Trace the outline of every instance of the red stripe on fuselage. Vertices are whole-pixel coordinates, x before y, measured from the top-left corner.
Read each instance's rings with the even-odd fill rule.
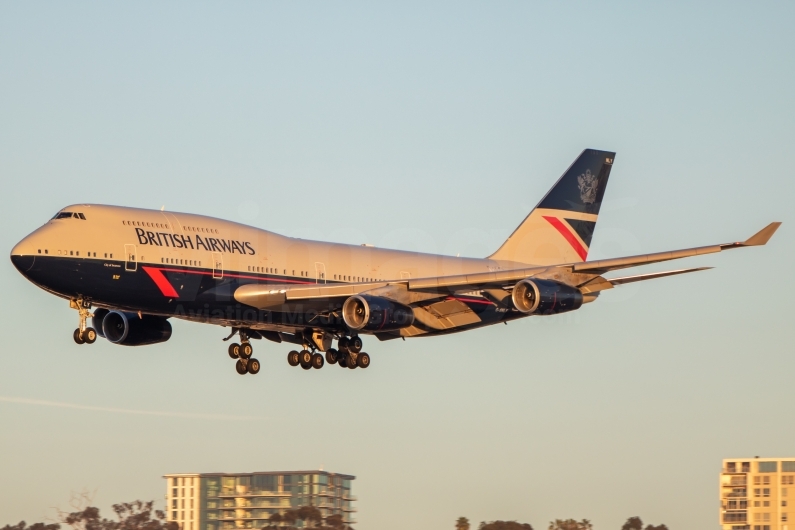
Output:
[[[150,277],[153,280],[164,296],[172,298],[178,298],[178,293],[170,283],[163,273],[161,269],[144,266],[142,268]]]
[[[587,257],[587,251],[576,237],[566,225],[558,218],[550,216],[543,216],[543,218],[549,222],[569,243],[582,260],[585,261]]]

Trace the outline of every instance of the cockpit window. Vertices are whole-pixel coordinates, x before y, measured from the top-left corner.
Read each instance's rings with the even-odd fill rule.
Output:
[[[83,213],[69,212],[60,212],[51,219],[58,219],[75,218],[83,220],[87,220]]]

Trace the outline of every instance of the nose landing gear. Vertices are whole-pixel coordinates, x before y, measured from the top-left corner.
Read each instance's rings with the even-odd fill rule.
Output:
[[[77,310],[79,314],[79,327],[73,331],[73,340],[78,344],[92,344],[96,341],[97,333],[95,329],[91,327],[87,327],[86,322],[88,317],[93,316],[90,311],[91,304],[80,297],[78,300],[70,299],[70,307]]]

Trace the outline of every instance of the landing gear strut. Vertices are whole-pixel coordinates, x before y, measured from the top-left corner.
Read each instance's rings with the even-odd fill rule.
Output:
[[[257,359],[252,358],[253,348],[250,343],[248,333],[243,329],[233,330],[231,334],[224,340],[228,340],[236,333],[240,335],[241,344],[233,343],[228,346],[228,353],[231,359],[237,359],[235,367],[238,374],[243,375],[247,373],[254,375],[258,373],[260,369],[260,363]]]
[[[80,297],[78,300],[70,299],[70,307],[77,310],[79,314],[79,327],[73,331],[73,340],[78,344],[92,344],[96,341],[97,333],[95,329],[91,327],[87,327],[87,321],[88,317],[93,316],[90,311],[91,304]]]

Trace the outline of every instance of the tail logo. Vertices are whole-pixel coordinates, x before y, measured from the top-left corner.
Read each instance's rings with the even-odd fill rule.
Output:
[[[598,181],[598,177],[591,173],[590,169],[587,169],[585,173],[577,177],[581,199],[584,204],[593,204],[595,201],[597,193]]]

